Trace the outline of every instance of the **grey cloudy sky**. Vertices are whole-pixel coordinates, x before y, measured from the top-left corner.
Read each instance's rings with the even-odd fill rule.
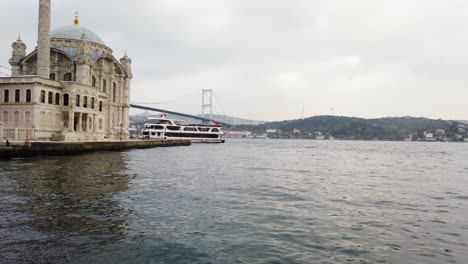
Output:
[[[200,113],[202,88],[213,88],[226,114],[239,117],[267,120],[282,120],[302,117],[302,105],[307,116],[327,114],[366,117],[401,116],[405,115],[452,119],[468,119],[468,35],[466,29],[468,25],[468,1],[461,0],[250,0],[98,0],[52,0],[52,28],[72,23],[75,10],[80,13],[80,24],[96,32],[120,59],[126,49],[133,60],[134,78],[132,85],[132,102],[158,102],[193,95],[190,99],[177,103],[168,103],[159,106],[191,113]],[[7,66],[11,51],[10,46],[20,32],[30,51],[35,47],[36,38],[38,0],[0,0],[0,16],[2,20],[0,39],[0,65]]]

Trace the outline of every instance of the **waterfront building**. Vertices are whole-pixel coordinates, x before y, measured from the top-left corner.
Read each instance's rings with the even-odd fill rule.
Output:
[[[253,133],[250,131],[225,131],[224,133],[224,137],[227,138],[246,138],[251,137]]]
[[[67,25],[50,30],[50,0],[39,0],[39,15],[38,46],[30,53],[26,52],[27,47],[20,37],[12,43],[12,55],[9,61],[12,68],[11,77],[0,77],[0,135],[3,134],[3,139],[20,140],[92,141],[96,140],[128,138],[130,85],[132,77],[131,60],[126,54],[119,60],[114,57],[113,52],[97,34],[81,25],[78,16]]]
[[[269,138],[280,138],[281,136],[282,131],[279,129],[268,129],[267,128],[266,133]]]

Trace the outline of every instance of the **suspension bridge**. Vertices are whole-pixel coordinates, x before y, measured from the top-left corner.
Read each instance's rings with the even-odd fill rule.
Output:
[[[201,116],[194,115],[175,111],[149,106],[150,105],[158,105],[184,101],[185,100],[193,98],[193,95],[184,96],[176,99],[160,102],[141,102],[131,103],[130,106],[131,108],[162,113],[174,115],[188,118],[203,121],[201,122],[209,123],[211,122],[221,124],[225,126],[233,126],[233,125],[223,121],[213,119],[214,102],[213,97],[217,97],[212,89],[202,89],[202,95]],[[224,115],[225,115],[224,109],[219,105],[222,110]],[[218,104],[219,104],[219,100],[217,100]],[[209,118],[205,117],[208,115]]]

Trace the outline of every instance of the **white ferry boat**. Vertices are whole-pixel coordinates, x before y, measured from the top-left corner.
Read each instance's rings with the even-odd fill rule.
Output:
[[[214,124],[210,125],[204,124],[184,124],[183,122],[166,118],[165,114],[160,117],[148,117],[148,123],[144,124],[143,137],[153,139],[180,139],[191,140],[192,142],[209,143],[224,143],[225,141],[223,137],[224,134],[222,129],[223,125]]]

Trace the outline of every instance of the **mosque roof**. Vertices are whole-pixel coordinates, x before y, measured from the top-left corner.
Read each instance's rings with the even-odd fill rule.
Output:
[[[53,48],[57,49],[63,52],[69,56],[70,56],[71,59],[76,59],[78,51],[77,48],[73,47],[65,46],[54,46]],[[89,55],[92,60],[95,61],[102,56],[103,56],[103,52],[94,50],[92,50]]]
[[[97,34],[90,30],[77,24],[73,24],[75,25],[71,25],[59,27],[51,31],[51,36],[50,34],[51,39],[66,39],[81,40],[83,33],[85,33],[86,39],[91,42],[97,43],[105,46],[105,44],[102,40]]]

